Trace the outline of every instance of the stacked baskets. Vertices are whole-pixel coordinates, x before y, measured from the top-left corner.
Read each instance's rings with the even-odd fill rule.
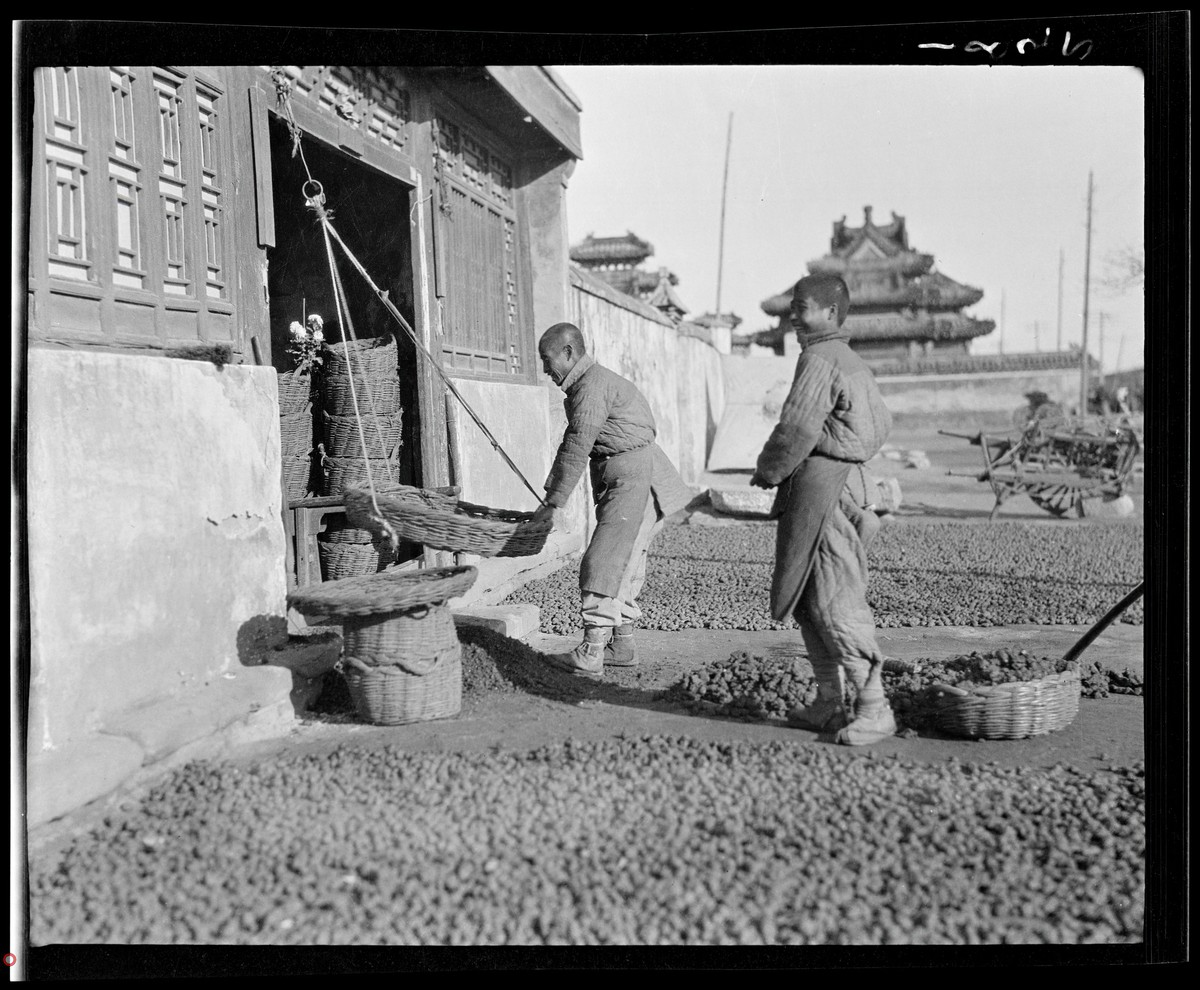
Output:
[[[313,448],[313,423],[311,399],[312,378],[309,374],[295,371],[277,375],[280,416],[281,454],[283,489],[288,500],[304,499],[309,493],[312,462],[311,455]]]
[[[324,347],[324,373],[322,377],[322,464],[325,496],[339,496],[348,488],[367,481],[368,473],[376,486],[394,485],[398,480],[398,452],[401,442],[402,415],[395,340],[388,337],[346,342]]]
[[[389,570],[376,574],[312,586],[288,596],[288,604],[307,616],[336,619],[343,627],[344,650],[340,666],[360,717],[378,725],[394,725],[451,717],[460,712],[462,687],[461,650],[452,615],[445,602],[468,591],[478,575],[473,566],[410,571]]]

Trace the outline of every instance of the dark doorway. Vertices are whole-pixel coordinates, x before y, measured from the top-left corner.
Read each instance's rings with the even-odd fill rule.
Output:
[[[278,371],[290,371],[287,350],[290,324],[314,313],[322,315],[326,340],[331,344],[342,341],[325,240],[320,224],[301,192],[307,179],[304,164],[322,185],[334,228],[377,285],[389,293],[389,298],[412,327],[414,320],[409,186],[306,134],[302,138],[304,159],[292,155],[292,140],[286,125],[271,113],[269,120],[276,247],[268,251],[268,287],[273,363]],[[421,485],[416,348],[337,245],[332,246],[356,339],[390,336],[398,341],[399,378],[403,411],[399,479],[402,484]]]

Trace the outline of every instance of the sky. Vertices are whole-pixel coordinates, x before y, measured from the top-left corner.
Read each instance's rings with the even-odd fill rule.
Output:
[[[868,204],[876,224],[889,223],[893,212],[906,218],[910,247],[934,256],[937,271],[985,292],[969,314],[997,322],[997,330],[971,343],[975,354],[1058,348],[1060,259],[1062,253],[1062,348],[1082,340],[1089,169],[1093,175],[1089,351],[1103,360],[1105,371],[1143,367],[1144,301],[1140,287],[1118,294],[1100,285],[1118,251],[1144,249],[1144,90],[1141,72],[1123,66],[729,66],[570,65],[552,67],[580,101],[583,154],[566,191],[570,243],[632,231],[656,249],[645,268],[667,267],[679,277],[677,291],[693,316],[716,309],[723,177],[732,114],[719,306],[743,318],[739,333],[774,325],[759,305],[807,272],[806,263],[827,253],[835,219],[860,227]]]

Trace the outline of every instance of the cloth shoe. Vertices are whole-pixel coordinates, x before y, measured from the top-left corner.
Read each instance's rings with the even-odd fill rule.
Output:
[[[584,676],[598,677],[603,675],[605,648],[609,638],[610,629],[602,627],[589,626],[585,627],[583,640],[572,652],[561,654],[547,654],[546,659],[552,665],[568,672]]]
[[[633,634],[634,627],[632,623],[626,623],[615,628],[610,642],[605,646],[603,663],[607,666],[622,667],[633,667],[639,665],[639,660]]]
[[[790,726],[818,732],[837,732],[847,724],[847,720],[841,688],[831,686],[819,685],[817,697],[812,705],[793,709],[787,713],[787,721]]]
[[[864,706],[856,706],[855,718],[836,733],[836,742],[843,745],[853,746],[870,745],[895,735],[897,728],[892,708],[884,701]]]

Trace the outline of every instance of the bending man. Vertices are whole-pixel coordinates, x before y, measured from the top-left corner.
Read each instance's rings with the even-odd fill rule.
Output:
[[[558,516],[588,465],[596,513],[596,526],[581,564],[580,581],[584,640],[570,653],[547,656],[552,664],[577,674],[601,677],[605,665],[634,666],[637,662],[632,629],[642,613],[635,602],[644,582],[646,554],[665,517],[685,506],[692,498],[673,465],[655,441],[656,425],[647,400],[633,383],[599,364],[588,353],[581,331],[571,323],[558,323],[544,331],[538,346],[544,372],[566,393],[567,427],[545,485],[546,500],[534,516],[558,522]]]

